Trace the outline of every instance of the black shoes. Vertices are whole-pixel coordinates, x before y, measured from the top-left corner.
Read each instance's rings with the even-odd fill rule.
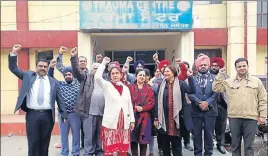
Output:
[[[183,145],[186,147],[184,148],[190,151],[193,151],[193,147],[188,143],[188,144]]]
[[[164,156],[163,153],[163,151],[161,150],[159,150],[159,156]]]
[[[218,151],[223,154],[226,154],[226,148],[225,150],[224,146],[217,146]]]

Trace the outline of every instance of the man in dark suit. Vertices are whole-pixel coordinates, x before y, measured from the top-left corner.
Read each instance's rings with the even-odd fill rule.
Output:
[[[216,118],[218,114],[217,105],[215,104],[216,100],[217,94],[212,91],[212,84],[215,77],[212,73],[211,75],[209,71],[210,64],[210,60],[208,56],[204,55],[197,58],[196,63],[195,61],[196,68],[198,72],[194,78],[196,87],[196,94],[189,94],[188,96],[191,101],[192,105],[192,117],[194,128],[193,132],[194,138],[194,152],[195,156],[202,156],[203,143],[202,140],[202,129],[204,129],[204,150],[205,148],[204,156],[211,156],[213,153],[213,135],[215,124]]]
[[[218,115],[216,119],[215,128],[215,133],[217,144],[217,149],[218,149],[220,153],[224,154],[226,153],[226,149],[224,148],[225,142],[225,134],[227,118],[227,97],[225,92],[221,93],[219,93],[219,95],[216,101],[216,103],[218,107]],[[210,72],[216,76],[219,72],[219,70],[225,66],[225,63],[223,59],[221,58],[216,57],[212,59],[211,60],[211,67]],[[224,73],[224,77],[225,79],[229,78],[226,73],[225,75]]]
[[[17,65],[17,52],[21,50],[21,45],[14,45],[12,51],[8,56],[9,66],[10,71],[20,79],[22,80],[22,84],[21,88],[15,109],[14,113],[21,108],[22,110],[26,112],[26,128],[28,144],[28,156],[48,156],[48,151],[51,135],[55,120],[55,101],[57,101],[58,107],[63,120],[65,120],[67,115],[62,96],[57,85],[56,84],[56,80],[48,76],[47,77],[47,72],[49,63],[44,60],[37,60],[36,71],[29,71],[25,72],[20,69]]]

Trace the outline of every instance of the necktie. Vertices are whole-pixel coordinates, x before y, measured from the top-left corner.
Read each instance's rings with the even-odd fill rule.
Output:
[[[206,79],[207,79],[206,75],[201,75],[201,87],[204,88],[206,87]]]
[[[42,77],[40,77],[40,80],[38,90],[37,101],[39,105],[42,105],[44,101],[44,78]]]

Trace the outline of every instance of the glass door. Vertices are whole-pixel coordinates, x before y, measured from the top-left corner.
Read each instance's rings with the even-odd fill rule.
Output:
[[[156,65],[153,59],[153,55],[157,52],[158,53],[158,57],[160,61],[164,59],[165,59],[165,50],[142,50],[140,51],[105,51],[105,56],[109,57],[113,60],[111,61],[117,61],[120,63],[121,67],[123,66],[127,57],[130,56],[135,60],[130,63],[130,67],[129,72],[131,73],[135,73],[135,70],[133,65],[135,61],[139,60],[143,60],[145,63],[145,68],[147,68],[151,71],[151,75],[153,75]]]

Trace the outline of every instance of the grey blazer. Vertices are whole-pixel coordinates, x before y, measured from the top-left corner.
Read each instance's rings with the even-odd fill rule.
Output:
[[[26,103],[27,94],[30,90],[37,76],[36,72],[32,71],[23,72],[17,65],[17,56],[10,56],[9,54],[8,58],[9,64],[9,70],[20,79],[22,80],[22,85],[19,94],[14,112],[14,113],[21,108],[23,111],[27,112],[28,110]],[[63,98],[60,92],[59,88],[56,84],[56,80],[53,78],[49,76],[48,75],[49,78],[51,90],[50,101],[52,103],[50,103],[52,110],[53,120],[55,123],[55,101],[57,101],[58,106],[60,114],[61,114],[63,119],[65,119],[67,118],[67,114]]]

